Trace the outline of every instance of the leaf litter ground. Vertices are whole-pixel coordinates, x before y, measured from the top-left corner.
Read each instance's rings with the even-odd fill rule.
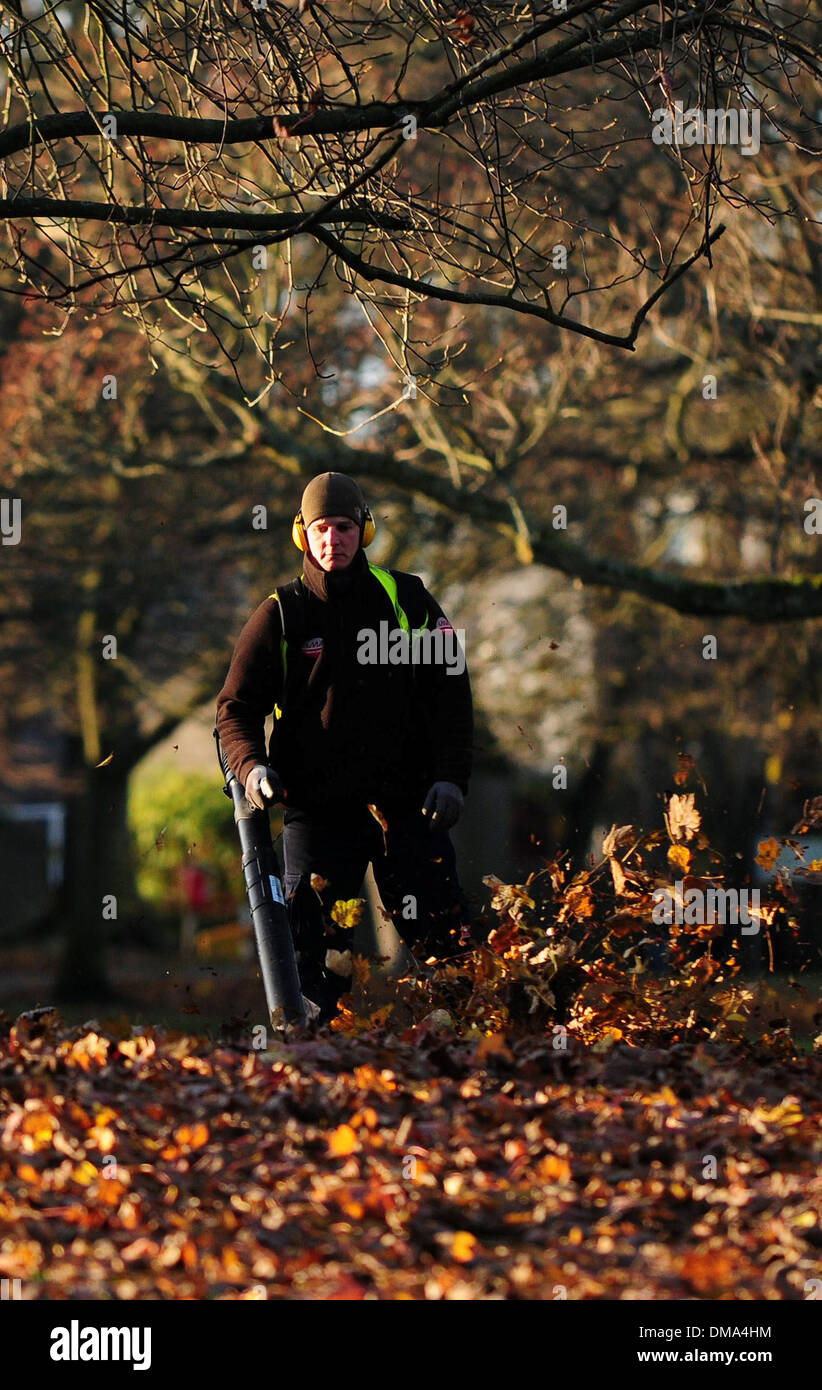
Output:
[[[24,1297],[54,1299],[514,1299],[801,1300],[812,1296],[822,1273],[822,1062],[813,994],[802,1015],[804,1029],[738,975],[738,941],[698,923],[651,928],[651,894],[664,877],[655,855],[692,885],[712,881],[693,806],[682,802],[665,821],[669,843],[616,826],[604,842],[603,862],[570,879],[556,862],[521,886],[491,881],[495,925],[445,965],[399,982],[394,1002],[356,1009],[349,995],[329,1029],[294,1034],[262,1051],[231,1041],[124,1023],[69,1025],[47,1008],[0,1022],[0,1096],[3,1130],[0,1170],[0,1275],[20,1279]],[[764,934],[802,934],[795,892],[784,882],[760,917]],[[368,997],[368,963],[354,960],[355,978]]]

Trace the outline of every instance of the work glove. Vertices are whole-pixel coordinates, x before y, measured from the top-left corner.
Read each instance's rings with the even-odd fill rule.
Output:
[[[267,802],[281,802],[284,798],[284,790],[278,772],[266,765],[255,765],[248,775],[245,785],[245,794],[248,801],[258,809],[265,809]]]
[[[463,806],[463,795],[458,785],[447,781],[436,781],[427,794],[422,810],[422,814],[429,817],[429,828],[447,830],[455,824],[461,813]]]

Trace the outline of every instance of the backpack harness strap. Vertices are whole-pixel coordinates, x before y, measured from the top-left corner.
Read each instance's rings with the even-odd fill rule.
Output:
[[[288,642],[296,643],[301,641],[306,632],[306,595],[302,580],[298,578],[280,587],[268,596],[277,599],[281,623],[281,633],[280,646],[283,680],[281,697],[282,706],[274,704],[274,716],[276,720],[281,720],[285,706],[285,696],[288,673]]]
[[[426,608],[425,618],[420,628],[412,629],[405,611],[400,604],[398,596],[398,582],[393,572],[369,564],[370,571],[384,589],[391,603],[400,628],[412,638],[428,626],[429,616]]]

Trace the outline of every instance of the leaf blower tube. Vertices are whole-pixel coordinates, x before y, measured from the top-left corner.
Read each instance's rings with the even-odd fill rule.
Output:
[[[230,768],[221,748],[217,727],[213,731],[218,759],[225,779],[224,793],[233,800],[234,814],[243,853],[242,866],[270,1020],[275,1029],[287,1024],[306,1024],[306,1011],[300,983],[277,857],[272,843],[267,809],[260,810],[250,804],[239,781]]]

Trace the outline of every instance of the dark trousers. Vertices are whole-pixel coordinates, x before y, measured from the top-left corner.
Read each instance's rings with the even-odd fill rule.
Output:
[[[454,847],[447,832],[432,830],[420,811],[388,816],[385,831],[366,808],[353,807],[331,816],[289,809],[285,810],[283,835],[284,887],[303,993],[319,1005],[328,1018],[341,994],[350,988],[350,980],[326,969],[326,951],[351,949],[353,932],[334,923],[329,911],[337,901],[358,898],[368,863],[372,864],[378,891],[400,937],[409,948],[419,944],[424,955],[443,955],[456,948],[466,905],[458,877]],[[326,880],[318,895],[310,883],[312,873]]]

